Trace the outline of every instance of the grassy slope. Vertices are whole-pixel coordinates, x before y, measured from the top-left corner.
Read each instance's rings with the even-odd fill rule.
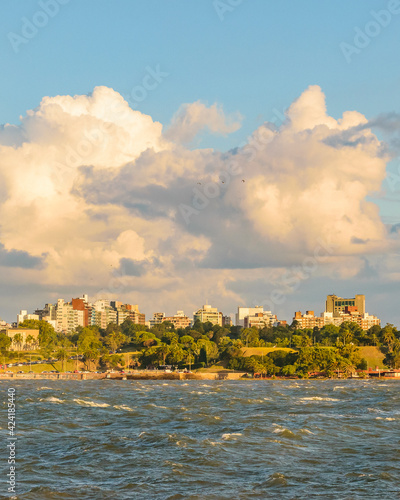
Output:
[[[377,365],[381,369],[386,368],[383,363],[384,355],[378,347],[372,346],[365,346],[363,347],[359,347],[360,351],[360,356],[366,359],[368,363],[368,368],[374,369]]]
[[[257,355],[260,356],[265,355],[271,352],[281,350],[291,352],[295,352],[295,350],[290,348],[276,347],[277,348],[271,347],[244,347],[240,349],[242,350],[243,356],[248,357],[253,355]]]
[[[35,373],[40,373],[43,371],[50,371],[55,370],[62,371],[62,362],[56,362],[53,364],[48,364],[32,365],[30,369],[29,365],[8,367],[6,371],[11,371],[15,373],[19,371],[28,372],[31,370]],[[76,362],[71,360],[70,360],[65,363],[65,371],[74,371],[76,366]],[[83,363],[78,362],[78,370],[85,370]],[[0,370],[1,374],[4,370]]]

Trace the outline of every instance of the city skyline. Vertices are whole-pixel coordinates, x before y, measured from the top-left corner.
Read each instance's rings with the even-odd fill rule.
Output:
[[[334,6],[310,0],[309,7],[293,2],[182,2],[120,2],[117,10],[109,1],[87,2],[83,5],[63,0],[3,4],[0,35],[5,71],[0,81],[0,243],[0,317],[10,322],[22,307],[32,310],[61,296],[80,296],[83,289],[91,296],[118,296],[123,302],[144,304],[144,313],[149,317],[152,303],[171,314],[176,308],[191,311],[206,300],[232,315],[238,305],[261,305],[281,318],[291,318],[295,310],[318,309],[319,298],[334,292],[343,297],[361,292],[368,296],[369,309],[385,323],[400,324],[398,307],[400,166],[398,155],[400,116],[397,95],[400,78],[398,66],[387,62],[397,60],[397,28],[400,10],[395,1],[352,4],[341,1]]]
[[[194,324],[196,320],[203,322],[209,321],[220,326],[233,325],[247,328],[253,326],[262,327],[284,324],[290,324],[296,320],[300,328],[320,328],[328,324],[339,325],[344,322],[354,322],[367,331],[374,325],[382,325],[381,321],[377,316],[366,311],[366,300],[365,295],[356,294],[353,298],[345,298],[330,294],[326,299],[324,310],[320,315],[314,314],[314,310],[307,309],[304,314],[296,310],[291,318],[280,317],[258,305],[246,306],[237,306],[237,312],[225,314],[218,306],[214,307],[206,301],[200,308],[196,307],[192,314],[186,314],[183,309],[178,309],[173,315],[165,314],[165,311],[155,310],[149,316],[140,311],[141,307],[137,304],[128,304],[114,298],[108,299],[96,297],[92,300],[86,293],[79,297],[71,298],[71,302],[60,297],[54,304],[48,302],[32,311],[21,309],[17,317],[16,326],[27,320],[43,320],[49,323],[57,332],[71,334],[79,326],[97,326],[104,329],[110,324],[120,325],[129,317],[133,323],[151,327],[166,320],[172,322],[176,328],[189,326]],[[7,323],[14,324],[14,320]]]

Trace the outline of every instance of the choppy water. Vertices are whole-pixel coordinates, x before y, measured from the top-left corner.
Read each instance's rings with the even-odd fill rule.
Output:
[[[365,499],[400,499],[400,383],[394,381],[147,381],[0,381],[5,404],[7,387],[16,387],[18,416],[17,465],[18,499],[40,500],[49,499],[77,500],[128,499],[219,499]],[[6,437],[6,413],[2,411],[1,434]],[[7,498],[4,479],[0,498]],[[5,444],[2,463],[6,467]]]

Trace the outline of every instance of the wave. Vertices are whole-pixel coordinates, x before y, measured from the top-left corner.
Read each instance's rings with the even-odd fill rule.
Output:
[[[289,438],[295,438],[297,437],[295,433],[286,428],[282,428],[284,427],[280,428],[275,428],[277,429],[273,430],[273,433],[278,434],[284,437]]]
[[[44,402],[60,403],[64,403],[66,401],[55,397],[46,397],[48,398],[43,398],[39,399],[39,401]]]
[[[284,474],[280,473],[273,473],[267,480],[260,485],[260,487],[272,487],[279,486],[279,487],[283,486],[287,486],[287,480]]]
[[[236,436],[242,436],[242,433],[226,433],[222,435],[222,439],[227,440],[231,440],[229,439],[235,440],[237,439]]]
[[[114,405],[114,408],[127,411],[134,412],[135,410],[125,405]]]
[[[104,403],[97,403],[93,401],[88,400],[88,401],[80,399],[74,399],[73,401],[80,405],[94,407],[108,407],[111,405]]]
[[[301,398],[300,401],[329,401],[336,402],[341,400],[334,398],[322,397],[314,396],[316,397],[311,397]]]

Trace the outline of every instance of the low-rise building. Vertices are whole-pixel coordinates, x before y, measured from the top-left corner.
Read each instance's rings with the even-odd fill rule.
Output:
[[[307,311],[304,315],[299,311],[295,313],[293,320],[297,321],[299,328],[312,328],[316,327],[321,328],[326,325],[331,324],[338,326],[345,322],[350,322],[357,323],[363,330],[367,330],[375,325],[380,325],[380,319],[365,312],[365,295],[357,295],[352,299],[345,299],[332,295],[328,295],[326,303],[326,310],[318,317],[314,315],[314,311]]]
[[[178,312],[174,315],[169,317],[163,317],[162,322],[168,321],[172,323],[174,325],[175,329],[180,328],[186,328],[190,326],[191,326],[191,322],[190,318],[185,315],[183,311],[176,311]]]
[[[236,325],[245,328],[249,328],[254,326],[261,329],[261,328],[273,326],[277,322],[277,317],[270,311],[264,311],[263,306],[247,307],[243,307],[239,306],[236,315]]]
[[[35,314],[28,314],[27,310],[21,310],[19,314],[17,316],[17,325],[27,320],[40,320],[40,319],[39,315]]]
[[[5,331],[6,334],[11,340],[10,350],[17,351],[27,350],[38,347],[39,343],[39,329],[17,328],[6,328]]]
[[[254,316],[259,313],[264,313],[263,306],[248,307],[244,307],[238,306],[238,311],[236,314],[236,326],[240,326],[244,327],[245,318],[250,316]]]
[[[221,311],[220,313],[217,308],[214,308],[210,305],[207,304],[197,311],[193,313],[193,321],[199,320],[204,323],[207,322],[211,322],[212,324],[222,326],[222,319],[223,315]]]
[[[277,321],[277,316],[273,315],[271,311],[261,311],[263,312],[258,312],[252,315],[249,315],[244,318],[244,328],[250,328],[254,326],[260,329],[273,326]]]

